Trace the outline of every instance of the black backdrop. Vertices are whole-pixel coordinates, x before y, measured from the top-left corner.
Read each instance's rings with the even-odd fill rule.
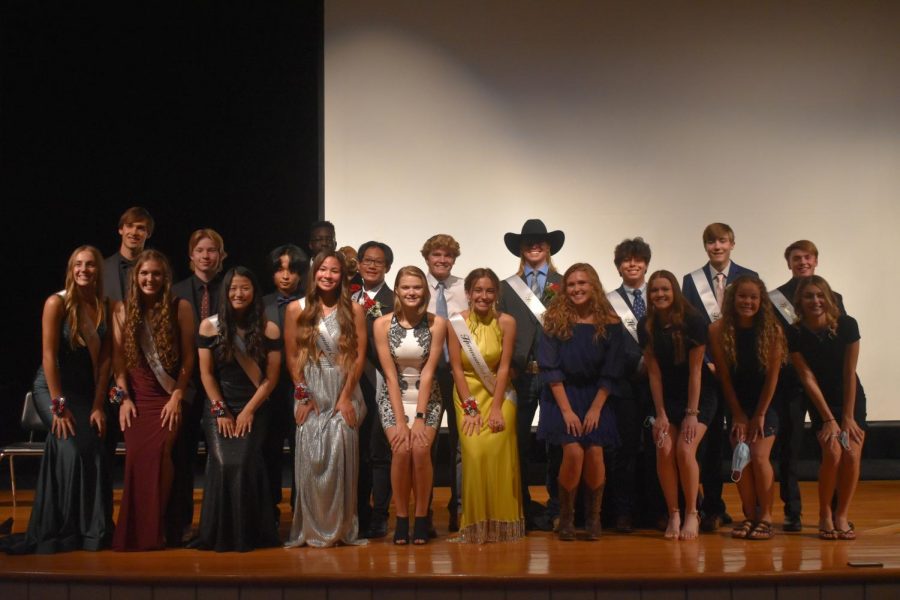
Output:
[[[82,243],[95,244],[105,256],[118,250],[117,218],[129,205],[145,205],[156,218],[156,231],[148,244],[170,256],[178,279],[187,275],[187,240],[191,230],[208,225],[223,234],[228,257],[225,267],[243,264],[255,269],[267,285],[265,254],[276,245],[290,241],[306,247],[308,225],[319,216],[322,193],[321,146],[322,0],[255,3],[237,7],[217,2],[181,2],[168,7],[153,3],[137,8],[128,3],[79,3],[51,9],[29,0],[6,0],[0,9],[2,68],[0,75],[0,164],[2,168],[2,283],[3,330],[0,340],[0,443],[23,437],[17,421],[22,399],[40,359],[40,316],[44,298],[63,286],[65,264],[70,251]]]

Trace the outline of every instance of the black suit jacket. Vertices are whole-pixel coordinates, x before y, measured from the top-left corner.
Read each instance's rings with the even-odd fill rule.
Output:
[[[173,295],[187,300],[193,308],[195,324],[198,331],[200,324],[200,307],[201,299],[194,289],[194,281],[199,281],[194,274],[176,283],[172,287]],[[209,316],[217,314],[218,301],[222,280],[221,274],[209,282],[210,307],[209,312]]]
[[[520,373],[524,372],[529,361],[535,360],[537,342],[542,325],[525,303],[505,280],[500,284],[500,298],[497,305],[499,310],[512,316],[516,322],[516,337],[512,362],[513,367]],[[562,286],[562,277],[557,271],[550,271],[547,276],[545,291],[549,285],[556,284],[560,286],[560,293],[563,293]],[[520,276],[524,282],[524,276]]]
[[[709,326],[712,322],[702,301],[696,286],[690,273],[684,276],[682,284],[682,291],[685,298],[702,316]],[[738,277],[746,274],[758,276],[756,272],[741,266],[732,261],[726,281],[726,286],[731,284]],[[714,290],[714,285],[710,271],[710,266],[708,262],[703,268],[703,270],[710,288]]]
[[[626,328],[624,345],[625,355],[625,375],[626,379],[631,380],[637,377],[642,356],[642,350],[639,344]],[[623,285],[622,285],[613,292],[620,295],[624,300],[627,306],[633,310],[633,306],[630,298]]]
[[[123,258],[119,251],[103,260],[103,279],[104,295],[111,301],[123,301],[123,290],[127,289],[121,280],[119,266],[120,262]]]
[[[367,336],[366,357],[367,363],[364,371],[371,373],[372,368],[378,371],[382,371],[373,336],[373,324],[376,317],[366,315]],[[360,387],[371,414],[377,416],[377,409],[373,409],[376,401],[376,389],[365,372],[360,379]],[[375,295],[375,301],[380,303],[382,316],[391,313],[394,306],[394,293],[385,283]]]

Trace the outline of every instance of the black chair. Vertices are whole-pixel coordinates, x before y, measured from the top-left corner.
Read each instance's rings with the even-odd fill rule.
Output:
[[[13,443],[0,448],[0,464],[4,457],[9,457],[11,490],[13,503],[13,512],[17,506],[15,469],[14,468],[14,460],[16,456],[44,456],[44,441],[34,441],[35,433],[48,431],[38,415],[32,391],[28,391],[25,396],[20,422],[23,429],[29,433],[28,441]]]

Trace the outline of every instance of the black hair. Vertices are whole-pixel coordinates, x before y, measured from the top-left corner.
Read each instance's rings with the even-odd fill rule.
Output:
[[[309,267],[309,259],[306,253],[296,245],[288,243],[279,246],[270,252],[269,259],[270,273],[274,274],[281,269],[281,256],[288,256],[288,267],[290,271],[301,275],[305,274]]]
[[[246,347],[246,354],[258,364],[265,373],[266,359],[266,351],[264,343],[266,320],[264,316],[264,307],[260,286],[255,274],[248,268],[241,266],[237,266],[227,271],[224,276],[219,294],[217,333],[219,341],[215,349],[215,358],[218,363],[229,362],[234,356],[236,330],[239,324],[228,297],[230,287],[235,276],[241,276],[249,279],[253,288],[253,302],[240,324],[245,330],[244,342]]]
[[[635,258],[642,259],[649,265],[651,258],[651,250],[649,245],[644,241],[642,237],[637,237],[633,239],[625,239],[615,247],[614,254],[614,263],[617,268],[626,260],[630,258]]]
[[[362,261],[364,254],[369,248],[375,247],[381,249],[385,256],[386,268],[389,270],[393,262],[393,253],[391,248],[385,243],[374,241],[367,241],[358,248],[357,253],[357,257],[360,262]]]

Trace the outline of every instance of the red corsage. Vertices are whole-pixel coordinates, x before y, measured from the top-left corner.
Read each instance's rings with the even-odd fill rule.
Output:
[[[65,397],[61,396],[60,397],[52,398],[51,401],[51,412],[54,416],[61,417],[65,410],[66,401]]]
[[[549,303],[560,292],[560,288],[559,284],[555,283],[551,283],[545,286],[543,296],[543,303]]]
[[[210,411],[211,415],[216,418],[220,418],[225,417],[226,411],[223,403],[219,400],[211,400]]]
[[[472,417],[477,416],[479,413],[477,402],[473,396],[469,396],[464,400],[462,402],[462,408],[465,415]]]
[[[309,388],[305,383],[301,382],[296,385],[294,389],[294,400],[299,403],[297,404],[304,405],[308,404],[312,397],[309,392]]]

